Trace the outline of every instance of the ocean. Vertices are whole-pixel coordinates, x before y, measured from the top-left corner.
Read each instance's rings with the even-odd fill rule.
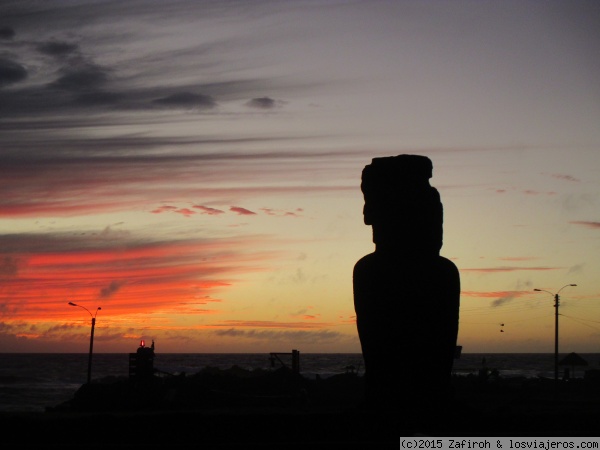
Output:
[[[43,412],[47,406],[55,406],[72,398],[74,394],[87,379],[88,354],[59,354],[5,353],[0,355],[0,412]],[[497,369],[501,377],[554,377],[554,354],[501,354],[463,353],[460,358],[455,360],[453,372],[457,375],[475,374],[483,367]],[[209,366],[227,370],[235,365],[248,370],[278,368],[282,363],[291,366],[291,356],[283,355],[273,365],[268,354],[155,354],[154,367],[161,371],[175,375],[183,373],[191,375]],[[303,376],[313,378],[318,375],[323,378],[343,373],[351,368],[360,375],[364,375],[364,364],[361,354],[300,354],[300,371]],[[129,369],[129,354],[93,354],[92,379],[96,380],[109,377],[127,377]],[[588,363],[588,368],[600,369],[600,354],[580,354]],[[571,368],[571,376],[582,377],[585,368]],[[407,369],[418,373],[418,367],[411,367],[407,360]]]

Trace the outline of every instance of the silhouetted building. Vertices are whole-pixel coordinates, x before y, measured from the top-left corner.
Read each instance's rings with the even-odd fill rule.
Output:
[[[151,379],[154,375],[154,355],[155,345],[153,340],[151,347],[145,347],[145,340],[141,340],[140,345],[136,352],[137,353],[129,353],[129,378],[137,381],[141,381]]]
[[[439,255],[443,240],[443,208],[438,191],[429,184],[432,173],[432,164],[428,157],[416,155],[400,155],[392,157],[375,158],[363,170],[361,188],[364,195],[364,223],[372,226],[375,251],[359,260],[354,267],[353,277],[354,297],[358,331],[365,363],[366,396],[369,405],[390,408],[405,408],[407,412],[422,405],[432,406],[448,400],[451,390],[450,382],[458,329],[460,282],[458,269],[451,261]]]
[[[278,357],[282,355],[291,356],[291,369],[293,373],[299,375],[300,373],[300,352],[294,349],[291,353],[271,352],[269,357],[272,367],[275,367],[275,361],[279,361],[284,368],[288,366]]]

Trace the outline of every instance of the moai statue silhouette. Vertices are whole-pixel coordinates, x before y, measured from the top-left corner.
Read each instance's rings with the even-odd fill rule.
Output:
[[[361,186],[365,202],[363,211],[365,224],[372,226],[375,251],[361,258],[355,265],[353,275],[354,300],[357,317],[357,327],[365,363],[366,405],[396,409],[430,407],[448,402],[451,396],[451,373],[456,345],[458,329],[460,286],[459,272],[455,264],[440,255],[443,237],[443,208],[438,191],[429,184],[433,167],[430,158],[418,155],[401,155],[389,157],[375,158],[363,169]]]

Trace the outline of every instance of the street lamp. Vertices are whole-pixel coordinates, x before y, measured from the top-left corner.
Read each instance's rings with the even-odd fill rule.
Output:
[[[83,306],[76,304],[72,302],[68,302],[69,305],[79,307],[85,309],[90,315],[92,319],[91,330],[90,340],[89,355],[88,362],[87,383],[90,384],[91,382],[91,372],[92,362],[93,344],[95,324],[96,320],[96,316],[101,307],[98,307],[94,315],[86,308]]]
[[[559,382],[558,381],[559,366],[558,361],[558,352],[559,342],[558,333],[559,299],[559,295],[560,291],[566,287],[573,286],[578,286],[575,284],[567,284],[560,289],[554,294],[548,291],[540,289],[534,289],[534,291],[542,292],[546,292],[550,294],[554,297],[555,301],[554,308],[555,306],[555,349],[554,353],[555,353],[554,357],[555,375],[555,383]]]

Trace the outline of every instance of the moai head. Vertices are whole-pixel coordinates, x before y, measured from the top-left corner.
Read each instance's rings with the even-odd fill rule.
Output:
[[[417,155],[401,155],[397,156],[376,158],[363,169],[361,187],[365,201],[363,212],[365,224],[373,226],[373,241],[379,250],[392,250],[411,255],[432,256],[438,255],[442,245],[443,223],[443,209],[438,191],[430,185],[429,180],[432,176],[432,162],[428,157]]]

